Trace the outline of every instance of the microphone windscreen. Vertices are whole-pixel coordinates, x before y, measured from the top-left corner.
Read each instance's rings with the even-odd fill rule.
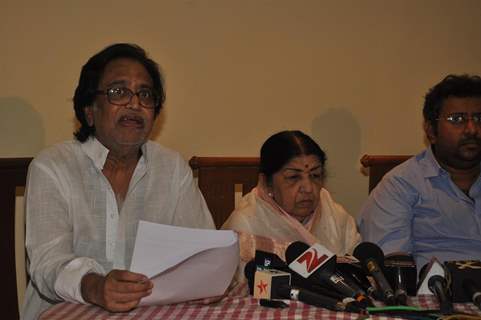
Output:
[[[304,252],[308,249],[309,249],[309,245],[303,242],[299,241],[294,241],[296,242],[293,242],[287,247],[285,255],[287,264],[291,263]]]
[[[436,297],[438,299],[440,312],[442,314],[452,314],[453,312],[452,298],[449,291],[447,282],[445,278],[439,275],[432,275],[428,280],[428,288]]]
[[[374,259],[378,264],[381,268],[384,264],[384,254],[381,248],[375,244],[370,242],[362,242],[354,248],[353,256],[357,258],[361,263],[362,265],[366,265],[365,264],[368,259]]]
[[[432,292],[435,284],[437,282],[441,285],[445,292],[446,290],[447,292],[447,283],[445,278],[439,275],[434,275],[428,278],[428,286]]]
[[[280,257],[273,253],[260,250],[256,250],[255,253],[255,262],[256,266],[260,267],[269,268],[285,271],[289,270],[288,266],[287,265]]]

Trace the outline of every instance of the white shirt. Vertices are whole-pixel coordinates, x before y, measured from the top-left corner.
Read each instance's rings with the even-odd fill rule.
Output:
[[[31,280],[27,288],[23,313],[23,319],[34,319],[51,304],[62,300],[84,302],[80,293],[80,281],[87,272],[106,273],[113,269],[128,269],[130,265],[138,222],[140,220],[172,225],[215,229],[210,213],[200,192],[193,179],[191,170],[179,154],[152,142],[148,142],[142,146],[142,155],[132,176],[126,197],[119,212],[111,185],[101,171],[109,151],[94,137],[83,143],[72,141],[53,146],[41,152],[31,163],[27,179],[26,204],[26,242]]]

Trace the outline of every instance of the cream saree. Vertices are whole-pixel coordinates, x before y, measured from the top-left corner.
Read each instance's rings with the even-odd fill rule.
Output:
[[[259,185],[243,197],[238,206],[223,225],[221,229],[230,229],[236,231],[239,235],[241,263],[239,267],[238,281],[242,273],[244,265],[255,256],[256,249],[275,253],[285,261],[285,250],[291,242],[302,241],[308,244],[319,243],[338,255],[350,254],[361,239],[352,216],[347,213],[344,208],[333,200],[327,190],[322,188],[320,192],[320,200],[318,206],[311,216],[302,223],[292,217],[286,212],[266,193],[265,189]]]

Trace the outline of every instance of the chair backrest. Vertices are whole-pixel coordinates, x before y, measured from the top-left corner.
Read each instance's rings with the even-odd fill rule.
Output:
[[[22,255],[20,261],[24,261],[25,253],[24,246],[17,246],[22,249],[17,249],[17,256],[16,253],[16,229],[16,199],[19,188],[25,188],[28,166],[33,158],[2,158],[0,161],[0,205],[2,209],[0,216],[0,245],[3,258],[0,264],[0,275],[2,275],[2,288],[0,295],[2,303],[2,317],[5,319],[19,319],[19,300],[23,299],[23,293],[25,288],[19,288],[17,285],[18,280],[17,272],[20,277],[23,277],[23,283],[26,283],[25,265],[17,266],[18,255]],[[22,243],[24,242],[22,229],[22,239]],[[23,222],[20,228],[24,228]],[[22,296],[18,296],[20,291]]]
[[[25,288],[20,286],[28,281],[24,264],[19,263],[19,259],[24,261],[25,254],[23,233],[24,229],[23,219],[20,226],[22,232],[17,232],[16,223],[16,213],[20,208],[16,208],[18,192],[23,192],[26,182],[27,171],[32,158],[0,158],[0,205],[2,209],[0,213],[0,246],[3,258],[0,264],[0,273],[3,277],[2,289],[0,295],[3,319],[19,319],[19,303],[22,299]],[[205,198],[217,228],[221,226],[234,209],[236,192],[243,195],[251,190],[257,183],[259,159],[254,157],[193,157],[189,162],[198,179],[199,186]],[[19,233],[23,244],[16,246],[16,238],[19,238]],[[19,282],[19,277],[25,278]]]
[[[220,228],[225,221],[229,216],[235,207],[236,194],[243,195],[247,193],[256,186],[258,177],[259,158],[255,157],[197,157],[195,156],[190,159],[189,163],[197,178],[199,187],[213,216],[216,227]]]
[[[369,170],[369,191],[370,193],[379,182],[386,173],[396,166],[400,164],[413,156],[409,155],[367,155],[367,154],[362,157],[360,161],[363,166]]]

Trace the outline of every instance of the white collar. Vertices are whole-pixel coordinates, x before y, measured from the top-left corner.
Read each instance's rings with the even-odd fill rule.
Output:
[[[81,143],[81,148],[93,162],[96,168],[102,170],[107,158],[108,154],[110,150],[101,143],[94,136],[90,136],[84,143]],[[140,156],[146,160],[147,156],[147,148],[145,142],[141,147],[142,155]]]

